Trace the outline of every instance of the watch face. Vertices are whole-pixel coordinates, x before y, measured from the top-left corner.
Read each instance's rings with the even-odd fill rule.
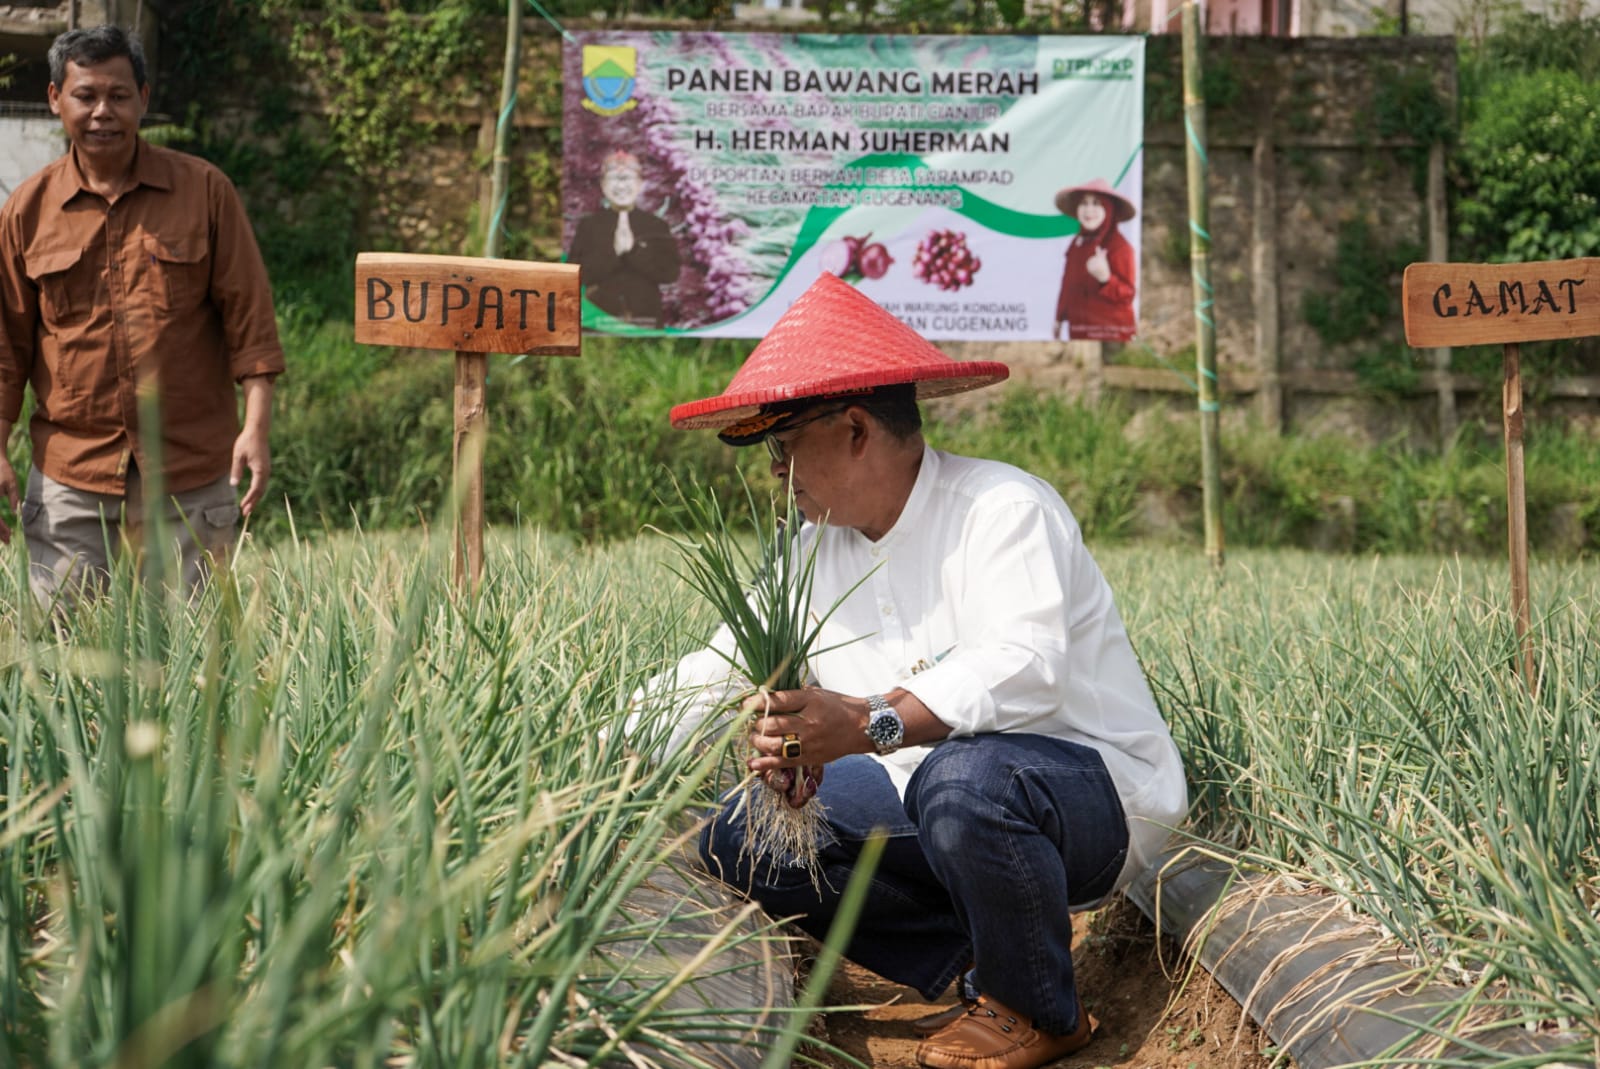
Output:
[[[903,724],[897,715],[891,711],[875,713],[869,721],[866,732],[880,751],[897,748],[903,739]]]

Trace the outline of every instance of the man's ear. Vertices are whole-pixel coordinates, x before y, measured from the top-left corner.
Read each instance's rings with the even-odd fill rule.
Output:
[[[859,459],[864,453],[873,436],[879,429],[865,409],[854,405],[844,412],[850,424],[851,438],[850,446],[852,458]]]
[[[47,100],[51,113],[59,117],[60,113],[60,96],[58,88],[53,81],[47,83]]]

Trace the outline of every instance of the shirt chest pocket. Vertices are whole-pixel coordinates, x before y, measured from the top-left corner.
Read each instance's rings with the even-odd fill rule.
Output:
[[[210,266],[207,243],[202,235],[160,236],[146,232],[143,237],[148,294],[160,309],[169,312],[182,312],[194,308],[204,300],[209,290]]]
[[[84,248],[73,247],[53,249],[31,250],[25,255],[25,271],[39,292],[41,318],[46,329],[52,332],[86,319],[95,299],[98,280],[94,278],[92,265],[87,262]]]

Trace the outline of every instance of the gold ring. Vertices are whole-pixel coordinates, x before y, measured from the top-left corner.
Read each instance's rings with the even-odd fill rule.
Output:
[[[783,758],[789,760],[797,760],[801,758],[801,744],[796,733],[788,733],[783,736],[783,742],[781,752]]]

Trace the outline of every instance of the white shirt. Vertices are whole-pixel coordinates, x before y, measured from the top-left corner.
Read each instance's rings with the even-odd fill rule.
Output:
[[[1155,704],[1103,575],[1083,544],[1081,530],[1066,504],[1049,484],[1012,466],[927,449],[914,487],[895,525],[876,543],[851,528],[805,526],[801,552],[818,540],[811,602],[818,616],[850,591],[825,622],[809,667],[814,682],[827,689],[859,697],[904,687],[958,736],[1004,731],[1027,732],[1070,740],[1098,750],[1115,784],[1129,825],[1129,856],[1119,886],[1151,864],[1187,810],[1182,761]],[[728,663],[715,649],[728,650],[727,634],[719,631],[711,648],[680,661],[675,682],[699,690],[689,716],[672,731],[676,743],[732,694]],[[929,747],[908,747],[879,759],[901,793]]]

